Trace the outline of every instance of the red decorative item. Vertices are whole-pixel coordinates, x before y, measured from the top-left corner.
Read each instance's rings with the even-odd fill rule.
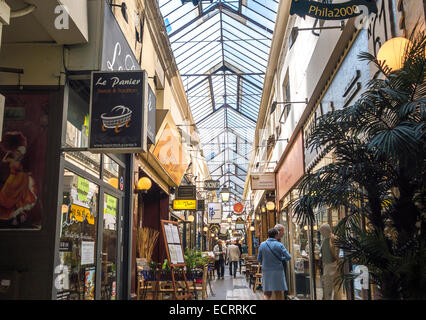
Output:
[[[241,213],[243,211],[244,207],[241,203],[236,203],[233,208],[236,213]]]

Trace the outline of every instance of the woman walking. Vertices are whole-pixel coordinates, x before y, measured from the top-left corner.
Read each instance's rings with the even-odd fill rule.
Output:
[[[277,300],[283,300],[283,291],[287,291],[287,286],[284,271],[283,262],[291,259],[291,257],[287,250],[282,243],[277,240],[279,232],[274,227],[268,231],[268,239],[259,245],[258,261],[262,263],[262,283],[264,294],[264,300],[271,300],[272,292],[274,291]]]

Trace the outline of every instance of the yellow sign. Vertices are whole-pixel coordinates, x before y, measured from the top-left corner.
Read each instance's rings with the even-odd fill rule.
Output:
[[[72,204],[70,210],[70,220],[72,221],[74,220],[78,222],[83,222],[85,218],[89,224],[94,224],[94,217],[88,208],[83,207],[78,205]]]
[[[196,200],[173,200],[173,210],[196,210]]]

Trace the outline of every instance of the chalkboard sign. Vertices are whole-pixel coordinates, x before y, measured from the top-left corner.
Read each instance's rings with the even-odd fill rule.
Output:
[[[93,152],[132,153],[146,152],[147,146],[147,110],[146,106],[148,93],[146,72],[142,71],[114,71],[110,72],[92,72],[90,111],[90,123],[89,150]]]

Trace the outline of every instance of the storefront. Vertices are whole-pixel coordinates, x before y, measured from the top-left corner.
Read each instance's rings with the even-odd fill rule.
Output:
[[[291,203],[299,196],[297,188],[297,184],[304,175],[303,133],[299,132],[288,150],[285,154],[285,158],[280,162],[276,172],[277,197],[278,207],[278,215],[279,223],[283,225],[285,229],[285,234],[282,241],[291,254],[292,258],[287,264],[286,276],[289,289],[289,294],[296,296],[301,299],[310,299],[310,281],[309,262],[306,255],[305,258],[306,247],[308,243],[308,236],[307,231],[304,227],[297,224],[292,208]]]
[[[112,147],[110,152],[101,150],[91,152],[93,145],[89,143],[89,131],[94,127],[90,118],[90,106],[94,90],[90,81],[92,70],[111,71],[141,69],[108,4],[103,1],[89,3],[89,17],[101,16],[101,24],[95,23],[96,19],[89,19],[91,43],[81,46],[69,46],[68,70],[64,101],[62,151],[60,161],[63,174],[60,178],[61,189],[59,189],[60,209],[57,227],[55,258],[55,281],[53,299],[80,300],[104,300],[127,299],[129,291],[129,281],[130,247],[132,242],[130,229],[132,224],[131,213],[133,204],[131,200],[134,189],[133,155]],[[142,145],[146,144],[146,124],[142,123]],[[118,45],[123,56],[114,57],[114,50]],[[117,96],[119,104],[126,104],[125,98]],[[141,109],[145,112],[147,100]],[[90,134],[93,141],[93,130]]]
[[[353,39],[338,66],[337,71],[329,85],[324,91],[318,104],[310,114],[303,128],[304,134],[304,160],[305,172],[315,172],[326,165],[333,163],[333,154],[330,146],[324,146],[319,149],[312,150],[308,147],[306,139],[316,124],[319,117],[328,112],[345,108],[357,100],[365,89],[370,76],[369,65],[357,58],[360,53],[368,50],[367,30],[361,30]],[[324,238],[321,234],[320,229],[322,225],[327,224],[333,229],[345,215],[345,208],[335,208],[321,207],[314,208],[315,220],[312,225],[304,226],[308,243],[303,256],[308,263],[311,276],[310,286],[311,298],[319,300],[332,300],[350,299],[353,295],[352,284],[348,283],[345,290],[341,287],[333,285],[334,277],[329,275],[330,267],[325,265],[322,260],[321,249]],[[345,266],[347,273],[353,266]],[[332,272],[338,273],[337,269],[333,267]],[[339,256],[343,258],[343,252],[339,251]]]

